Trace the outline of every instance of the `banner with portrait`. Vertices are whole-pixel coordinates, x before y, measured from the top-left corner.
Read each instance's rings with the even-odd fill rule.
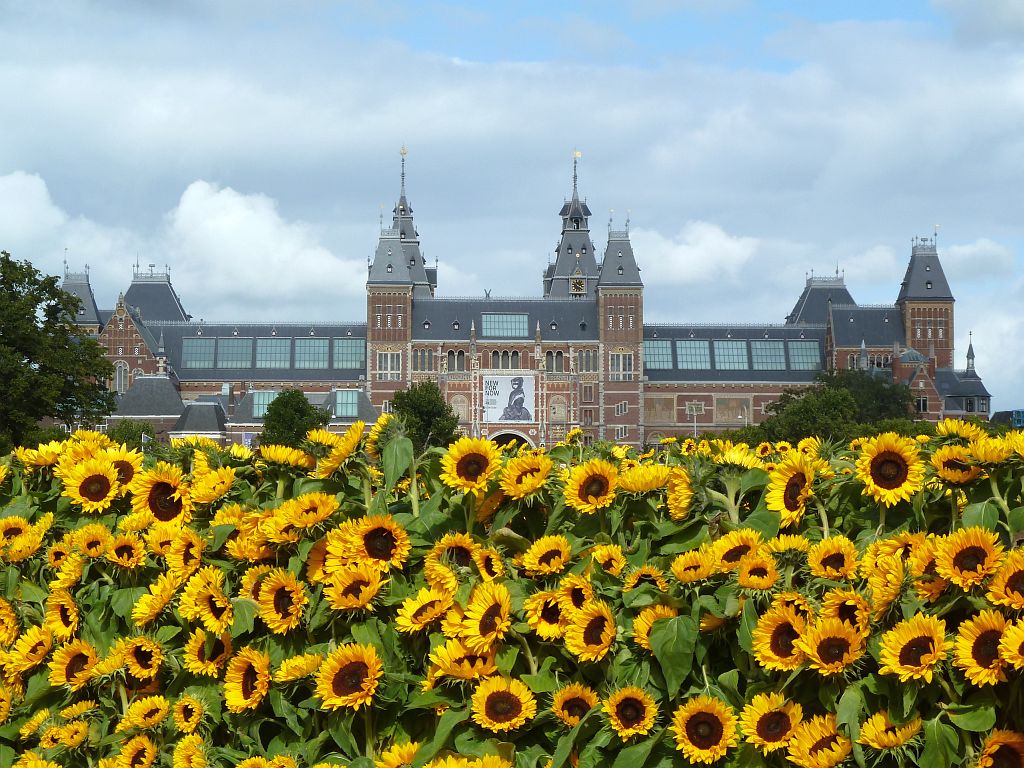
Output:
[[[483,419],[484,423],[523,423],[536,421],[536,403],[535,378],[531,376],[484,376]]]

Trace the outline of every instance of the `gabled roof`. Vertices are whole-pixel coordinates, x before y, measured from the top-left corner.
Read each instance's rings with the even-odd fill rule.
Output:
[[[115,415],[121,417],[163,417],[178,416],[183,412],[184,407],[180,394],[168,375],[140,375],[135,377],[131,386],[119,399]]]
[[[905,343],[901,311],[896,306],[864,306],[831,304],[830,321],[835,347],[860,347],[863,341],[868,347],[891,347],[894,342],[901,344]]]
[[[979,377],[971,371],[958,371],[951,369],[941,369],[936,371],[936,385],[940,394],[949,397],[990,397],[990,394]]]
[[[192,434],[199,434],[220,433],[225,431],[226,421],[226,415],[220,402],[192,402],[186,405],[184,411],[181,415],[171,431]]]
[[[559,341],[570,340],[595,341],[599,338],[597,302],[591,301],[564,299],[448,298],[414,301],[412,335],[414,341],[429,340],[469,342],[471,326],[475,325],[477,337],[480,341],[489,340],[484,334],[483,315],[489,313],[527,315],[526,334],[513,338],[500,338],[501,343],[511,344],[527,342],[533,344],[538,324],[543,341]]]
[[[643,285],[639,270],[629,238],[628,230],[609,232],[609,237],[600,271],[600,277],[598,283],[599,287],[616,286],[639,287]]]
[[[88,272],[76,273],[66,272],[61,286],[63,290],[76,296],[80,301],[80,307],[75,319],[76,323],[82,325],[102,325],[93,292],[90,285]]]
[[[826,278],[810,276],[806,280],[805,286],[792,311],[786,318],[786,322],[791,324],[802,323],[827,323],[828,309],[829,302],[836,305],[844,305],[855,306],[856,304],[848,290],[842,277]]]
[[[144,322],[163,321],[175,321],[182,322],[191,319],[184,309],[170,281],[168,272],[154,272],[152,266],[148,272],[135,271],[132,282],[124,297],[125,304],[138,310]]]
[[[907,300],[920,301],[952,301],[953,296],[940,263],[934,238],[916,238],[912,247],[912,254],[897,299],[897,304]]]

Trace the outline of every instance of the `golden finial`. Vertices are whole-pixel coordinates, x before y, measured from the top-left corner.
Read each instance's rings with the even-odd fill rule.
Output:
[[[408,153],[407,147],[403,144],[400,150],[400,155],[404,158]]]

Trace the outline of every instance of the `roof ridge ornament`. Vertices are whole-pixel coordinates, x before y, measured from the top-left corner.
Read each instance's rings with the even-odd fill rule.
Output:
[[[574,148],[573,153],[573,199],[578,199],[578,190],[577,185],[578,177],[578,173],[577,169],[578,161],[582,156],[582,152],[576,148]]]
[[[401,162],[401,175],[400,196],[405,197],[405,167],[406,157],[408,153],[407,147],[403,144],[400,150]]]

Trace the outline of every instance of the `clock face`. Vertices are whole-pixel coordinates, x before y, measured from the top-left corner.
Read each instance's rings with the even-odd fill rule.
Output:
[[[585,292],[585,284],[584,280],[580,279],[573,279],[571,287],[572,291],[577,293],[581,293]]]

